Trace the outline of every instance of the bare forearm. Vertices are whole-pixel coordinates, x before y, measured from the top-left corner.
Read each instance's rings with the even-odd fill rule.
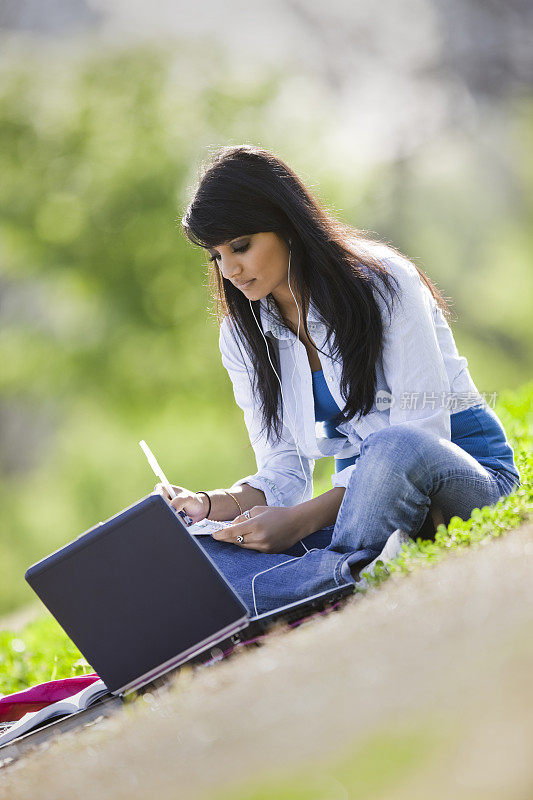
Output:
[[[345,492],[345,487],[336,487],[310,500],[293,507],[294,517],[294,529],[299,538],[303,538],[308,535],[327,526],[334,524]]]
[[[209,514],[209,519],[214,520],[225,521],[232,520],[241,513],[235,501],[222,489],[208,490],[209,497],[211,498],[211,511]],[[259,505],[266,505],[266,500],[263,492],[247,484],[242,484],[227,490],[238,500],[243,512]],[[197,496],[204,500],[207,512],[208,504],[207,498],[201,494]]]

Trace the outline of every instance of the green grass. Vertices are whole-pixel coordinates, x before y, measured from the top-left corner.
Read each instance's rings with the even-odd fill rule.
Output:
[[[420,540],[404,547],[400,556],[386,568],[378,569],[370,584],[378,585],[392,573],[409,573],[422,565],[435,563],[452,550],[472,546],[510,531],[531,517],[533,510],[533,458],[531,448],[533,436],[533,382],[515,393],[508,393],[501,397],[496,410],[504,425],[509,439],[514,448],[523,484],[511,494],[494,505],[475,510],[469,520],[464,521],[457,517],[453,518],[448,526],[439,526],[434,542]],[[44,681],[83,674],[91,670],[81,655],[54,620],[48,616],[32,622],[19,632],[6,631],[0,632],[0,693],[7,694]],[[316,491],[325,491],[330,485],[326,468],[317,481]]]
[[[86,674],[93,671],[75,646],[52,617],[48,616],[28,624],[22,631],[16,632],[7,630],[0,632],[0,694],[8,694],[42,682]]]

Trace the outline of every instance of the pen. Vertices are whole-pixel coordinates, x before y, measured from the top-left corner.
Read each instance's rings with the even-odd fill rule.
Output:
[[[155,474],[160,480],[162,484],[167,491],[171,499],[173,499],[177,496],[149,447],[144,440],[140,440],[139,444],[146,456],[150,466]],[[187,526],[192,524],[192,519],[182,511],[178,511],[177,513],[183,520]]]

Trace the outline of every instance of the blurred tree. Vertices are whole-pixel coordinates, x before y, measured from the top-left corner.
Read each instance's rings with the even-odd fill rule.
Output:
[[[52,87],[21,66],[4,81],[0,101],[0,169],[3,185],[0,204],[3,333],[0,352],[3,365],[0,387],[6,415],[10,404],[20,413],[22,398],[51,399],[63,407],[80,395],[133,418],[163,396],[204,397],[223,377],[223,371],[209,368],[218,363],[215,326],[206,326],[205,278],[198,274],[199,256],[179,233],[180,206],[192,167],[198,160],[198,130],[210,141],[221,135],[216,126],[228,131],[245,110],[248,120],[267,103],[275,87],[275,79],[243,89],[234,83],[231,90],[221,81],[195,92],[169,83],[171,64],[167,54],[136,50],[90,59]]]

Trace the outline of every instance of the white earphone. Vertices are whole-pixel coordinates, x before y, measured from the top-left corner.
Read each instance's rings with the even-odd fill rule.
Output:
[[[298,399],[294,385],[294,378],[297,367],[297,363],[294,351],[294,347],[298,345],[301,321],[301,317],[300,308],[293,292],[290,282],[291,250],[291,241],[289,238],[288,286],[297,308],[298,312],[298,324],[296,337],[292,351],[294,366],[291,378],[291,385],[295,399],[296,417],[292,419],[294,435],[294,440],[300,464],[305,480],[305,485],[300,502],[302,502],[307,490],[308,484],[307,474],[304,468],[298,442],[296,419],[298,411]],[[271,359],[267,341],[261,326],[255,315],[251,300],[249,300],[252,315],[265,342],[266,349],[268,358],[273,371],[278,381],[280,388],[283,409],[288,408],[285,402],[281,378],[277,372]],[[255,613],[258,613],[257,609],[254,584],[257,577],[279,567],[303,557],[299,556],[255,574],[252,580],[252,593],[254,604]],[[308,549],[302,540],[299,540],[307,554],[318,548]]]
[[[296,417],[291,420],[293,425],[295,444],[301,468],[305,478],[305,485],[300,502],[302,502],[307,490],[308,483],[306,471],[304,470],[296,430],[297,429],[296,420],[298,412],[298,397],[295,390],[294,383],[294,378],[297,367],[297,363],[293,348],[292,352],[294,365],[291,377],[291,385],[295,399]],[[288,408],[285,402],[281,378],[277,372],[271,359],[267,341],[261,326],[256,317],[253,308],[251,300],[249,300],[252,315],[265,342],[266,350],[268,359],[274,373],[279,383],[283,408]],[[301,322],[301,316],[300,309],[290,284],[291,250],[291,241],[289,238],[288,286],[298,311],[298,319],[297,334],[294,344],[295,348],[298,345]]]

